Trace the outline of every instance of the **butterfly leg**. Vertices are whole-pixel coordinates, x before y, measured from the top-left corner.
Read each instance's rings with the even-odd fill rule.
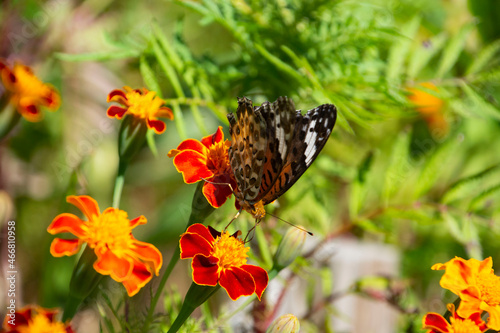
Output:
[[[231,220],[226,226],[224,229],[224,231],[227,231],[228,227],[231,225],[234,220],[238,218],[242,210],[242,208],[240,208],[233,218]]]
[[[201,178],[202,180],[208,183],[215,185],[225,185],[229,186],[230,189],[234,196],[235,194],[235,192],[230,183],[224,183],[212,182],[202,177]]]
[[[256,227],[260,224],[261,220],[262,219],[256,219],[255,222],[254,226],[249,230],[244,240],[244,244],[245,243],[252,241],[255,235],[255,231]],[[252,235],[250,239],[248,239],[248,238],[251,233]]]

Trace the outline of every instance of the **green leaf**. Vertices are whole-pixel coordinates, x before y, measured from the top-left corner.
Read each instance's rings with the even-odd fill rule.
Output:
[[[155,20],[152,25],[153,32],[155,37],[159,42],[168,58],[170,63],[174,66],[177,71],[182,71],[183,67],[183,63],[181,59],[177,53],[176,54],[175,48],[169,41],[167,37],[158,25]]]
[[[172,110],[174,115],[174,119],[176,126],[178,132],[181,139],[183,140],[187,139],[187,136],[186,127],[183,115],[179,103],[178,103],[174,101],[170,104],[172,104]]]
[[[410,80],[414,80],[418,75],[423,68],[427,65],[434,55],[435,55],[441,50],[445,43],[447,39],[446,34],[442,33],[436,36],[435,36],[425,43],[428,45],[423,45],[424,43],[419,43],[417,48],[414,51],[411,56],[408,67],[407,74]]]
[[[496,194],[500,193],[500,183],[486,189],[481,193],[473,199],[469,205],[468,211],[476,211],[480,209],[486,204],[485,202],[492,196]]]
[[[442,166],[446,164],[452,153],[457,151],[457,147],[461,142],[458,137],[455,138],[450,138],[427,158],[418,178],[418,181],[415,188],[415,198],[419,198],[430,190],[436,183],[436,182],[445,171],[450,171]]]
[[[162,97],[162,94],[160,86],[155,77],[156,76],[143,55],[140,59],[140,64],[139,66],[140,72],[144,82],[149,90],[154,91],[155,91],[157,96]]]
[[[141,51],[132,49],[126,49],[128,50],[123,50],[107,51],[91,53],[76,54],[72,54],[56,52],[54,55],[56,58],[65,61],[73,62],[94,61],[103,61],[120,59],[131,58],[136,58],[140,56]]]
[[[383,197],[386,206],[390,198],[394,196],[408,177],[409,168],[411,168],[411,164],[409,158],[409,150],[410,136],[408,132],[402,132],[396,139],[392,147],[392,150],[388,166],[385,172],[385,176],[383,190]]]
[[[458,222],[456,218],[446,211],[442,212],[442,217],[445,222],[452,237],[459,242],[459,243],[464,244],[466,240],[461,229],[460,223]]]
[[[474,27],[474,23],[470,23],[463,26],[457,34],[451,39],[446,47],[443,52],[440,63],[438,68],[436,77],[441,78],[454,66],[461,52],[463,51],[467,37]]]
[[[262,45],[256,43],[254,46],[261,55],[274,65],[278,69],[296,79],[298,81],[303,83],[304,79],[299,73],[299,72],[288,64],[283,61],[266,50]]]
[[[158,153],[155,140],[154,138],[155,134],[154,131],[150,130],[149,130],[146,135],[146,140],[149,147],[151,151],[155,158],[158,158]]]
[[[420,26],[421,17],[417,15],[412,18],[409,22],[402,26],[401,31],[402,36],[394,43],[389,51],[389,55],[387,71],[387,78],[389,81],[397,79],[400,77],[406,57],[410,49],[413,40]]]
[[[466,71],[466,76],[472,75],[477,73],[483,69],[497,54],[500,50],[500,40],[498,40],[481,49],[481,50],[477,56],[473,57],[472,61],[470,65]]]
[[[497,164],[482,171],[473,175],[464,178],[452,185],[442,198],[442,202],[446,204],[454,201],[473,196],[481,190],[481,180],[490,175],[500,170],[500,165]]]
[[[473,88],[463,81],[461,81],[461,87],[467,96],[469,100],[472,104],[471,106],[471,110],[481,117],[486,118],[492,118],[496,120],[500,120],[500,111],[494,106],[477,93]]]
[[[172,86],[178,97],[185,97],[181,84],[175,70],[169,61],[156,39],[153,38],[152,43],[153,51],[161,67],[172,85]]]

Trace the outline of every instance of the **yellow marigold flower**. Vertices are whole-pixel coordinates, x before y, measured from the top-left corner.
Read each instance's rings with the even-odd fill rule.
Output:
[[[443,114],[443,108],[444,104],[443,100],[429,93],[417,88],[410,88],[412,87],[406,89],[410,92],[408,99],[415,105],[416,109],[424,119],[431,130],[435,130],[441,136],[445,135],[448,131],[448,124]],[[438,88],[431,82],[424,82],[417,85],[434,91],[439,92]]]
[[[84,242],[93,250],[98,258],[92,266],[98,273],[110,276],[116,281],[124,284],[129,296],[133,296],[145,285],[151,280],[154,272],[157,276],[162,265],[162,255],[156,247],[150,244],[136,240],[130,231],[138,225],[146,224],[147,220],[143,215],[130,221],[126,212],[112,207],[107,208],[101,215],[97,202],[89,196],[68,196],[67,201],[80,209],[89,220],[84,221],[72,214],[64,213],[57,216],[48,227],[48,233],[55,234],[68,232],[79,238],[75,239],[54,239],[51,245],[50,252],[54,257],[69,256],[76,254]]]
[[[0,332],[37,333],[42,333],[46,332],[55,333],[72,333],[74,332],[69,323],[65,324],[57,320],[56,317],[59,311],[57,310],[45,309],[38,306],[29,305],[19,310],[9,314],[7,314],[3,323],[3,330]]]
[[[473,313],[485,311],[489,313],[488,328],[495,330],[500,330],[500,277],[495,275],[492,266],[492,261],[491,257],[481,261],[474,259],[466,260],[456,257],[444,264],[436,264],[432,266],[432,270],[446,270],[440,281],[440,285],[444,288],[450,290],[461,298],[460,306],[457,311],[458,315],[463,318],[469,318]]]
[[[455,308],[453,304],[448,304],[448,309],[452,314],[450,318],[450,324],[442,315],[435,313],[429,313],[424,316],[422,321],[423,323],[423,329],[429,329],[428,333],[482,333],[489,329],[482,320],[479,312],[475,312],[466,318],[462,318],[455,313]]]
[[[139,89],[133,89],[127,86],[122,88],[124,90],[115,89],[108,94],[107,102],[116,102],[124,106],[110,106],[107,111],[108,117],[120,119],[129,114],[138,119],[145,121],[149,129],[153,129],[155,133],[160,134],[164,132],[166,128],[165,123],[156,118],[167,118],[173,121],[174,117],[172,110],[164,105],[165,101],[157,96],[156,93],[145,88]]]
[[[15,63],[12,69],[7,66],[4,62],[0,61],[0,78],[6,90],[10,103],[14,105],[18,112],[27,120],[33,122],[39,121],[42,117],[40,107],[43,106],[49,110],[54,111],[58,109],[60,105],[60,97],[55,88],[50,85],[44,83],[37,78],[29,67],[19,63]]]

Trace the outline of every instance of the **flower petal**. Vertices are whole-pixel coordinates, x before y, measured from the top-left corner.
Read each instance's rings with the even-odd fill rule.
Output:
[[[202,155],[195,151],[191,150],[187,150],[181,152],[175,156],[173,162],[178,172],[182,173],[183,177],[185,183],[189,184],[197,182],[201,180],[201,178],[205,178],[205,179],[213,177],[213,172],[209,170],[206,164],[207,162],[206,156]]]
[[[471,315],[476,312],[481,312],[480,306],[481,302],[481,298],[480,291],[476,286],[469,286],[469,287],[460,292],[458,295],[461,299],[461,301],[457,311],[458,315],[463,318],[467,318]]]
[[[153,245],[148,243],[139,241],[134,239],[134,246],[132,250],[137,256],[140,259],[152,265],[152,269],[157,276],[162,266],[163,260],[161,252]]]
[[[500,330],[500,305],[496,305],[492,306],[484,302],[482,302],[480,306],[481,310],[488,312],[489,316],[488,320],[487,325],[488,328],[493,330],[498,331]]]
[[[156,134],[161,134],[165,131],[166,127],[165,123],[163,121],[152,119],[147,119],[147,125],[149,129],[153,129]]]
[[[112,101],[117,102],[121,104],[126,105],[127,97],[126,98],[126,93],[123,91],[118,89],[114,89],[116,90],[112,90],[108,95],[107,100],[108,103]]]
[[[86,232],[82,228],[85,222],[76,216],[72,214],[68,213],[63,213],[55,217],[49,226],[47,230],[50,234],[55,235],[55,234],[68,232],[80,238],[85,236]]]
[[[458,295],[461,291],[465,289],[471,284],[471,280],[474,274],[478,271],[479,265],[479,261],[473,259],[467,260],[457,257],[444,264],[437,264],[432,267],[432,269],[446,269],[445,273],[440,281],[440,285],[445,289],[447,289]]]
[[[207,156],[208,152],[208,150],[202,143],[197,140],[193,139],[189,139],[182,141],[179,145],[176,150],[182,151],[187,150],[192,150],[204,156]]]
[[[193,281],[197,284],[201,285],[216,286],[218,281],[218,265],[219,259],[212,256],[209,257],[199,254],[193,257],[192,264],[191,264],[193,271],[192,273],[193,277]]]
[[[55,257],[70,256],[76,254],[80,249],[83,241],[76,239],[65,239],[55,238],[51,244],[50,251],[51,255]]]
[[[446,321],[446,319],[439,314],[435,313],[427,313],[423,318],[423,328],[426,329],[431,329],[433,333],[434,332],[438,332],[447,333],[451,332],[451,328],[450,324]]]
[[[190,233],[197,234],[201,236],[211,244],[213,244],[213,243],[215,239],[212,234],[209,230],[209,228],[200,223],[195,223],[187,228],[186,233]]]
[[[77,196],[72,195],[67,197],[67,202],[72,204],[74,205],[82,211],[87,218],[91,219],[95,216],[99,216],[100,214],[98,203],[91,197],[86,195],[78,196]]]
[[[121,107],[113,105],[114,106],[110,106],[107,111],[107,116],[110,118],[122,119],[127,110],[126,108]]]
[[[149,271],[148,266],[143,263],[139,262],[135,262],[131,273],[129,277],[122,282],[127,291],[129,297],[131,297],[138,293],[140,289],[144,286],[150,281],[152,277],[152,273]]]
[[[162,118],[166,118],[170,120],[172,120],[175,118],[171,109],[167,107],[160,107],[157,112],[156,115],[157,117]]]
[[[93,266],[96,271],[103,275],[110,275],[114,280],[118,282],[122,282],[129,277],[133,269],[132,258],[120,258],[113,253],[112,251],[108,250],[103,250],[102,252],[96,251],[97,259]]]
[[[230,189],[236,187],[236,183],[230,179],[229,175],[223,174],[211,178],[210,183],[206,182],[203,187],[203,193],[209,203],[215,208],[221,207],[232,194],[234,192]]]
[[[222,127],[220,126],[219,126],[215,133],[211,135],[206,136],[202,138],[201,143],[208,148],[212,145],[216,143],[218,143],[224,140],[224,135],[222,131]]]
[[[181,251],[180,258],[185,259],[191,258],[198,254],[203,254],[201,255],[209,256],[213,248],[211,244],[204,238],[201,235],[192,233],[185,233],[181,236],[180,243],[180,247]]]
[[[146,224],[147,222],[147,220],[145,216],[142,215],[130,221],[130,227],[133,228],[134,228],[139,225]]]
[[[248,272],[240,268],[236,267],[231,267],[233,268],[223,270],[220,276],[219,283],[227,292],[229,296],[232,300],[236,300],[242,296],[249,296],[253,294],[256,290],[256,285],[252,275]]]
[[[33,122],[37,122],[41,120],[42,119],[42,115],[40,110],[38,106],[34,104],[29,104],[25,105],[19,104],[18,109],[22,116],[28,121]]]
[[[256,288],[255,287],[255,292],[260,301],[262,295],[268,284],[269,279],[266,270],[258,266],[252,265],[242,265],[240,268],[246,271],[251,274],[254,280]]]

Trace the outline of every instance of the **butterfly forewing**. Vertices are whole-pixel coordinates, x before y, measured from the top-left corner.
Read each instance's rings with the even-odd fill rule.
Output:
[[[251,101],[244,97],[238,99],[237,121],[231,113],[228,117],[230,124],[230,132],[232,139],[232,144],[229,153],[230,163],[237,182],[239,197],[244,200],[249,201],[253,200],[258,196],[260,188],[264,161],[267,143],[266,124],[260,112],[254,109]]]
[[[265,156],[265,160],[263,168],[261,187],[259,193],[259,198],[264,197],[268,191],[272,188],[279,176],[283,167],[289,148],[291,147],[294,128],[296,119],[295,114],[295,106],[292,100],[285,97],[279,97],[274,103],[264,102],[259,109],[266,123],[267,146]]]
[[[300,111],[296,111],[296,117],[295,124],[290,146],[288,148],[286,157],[283,162],[281,170],[273,185],[262,198],[264,204],[267,204],[275,200],[288,190],[294,184],[313,162],[327,141],[336,121],[337,113],[335,106],[331,104],[325,104],[308,111],[304,116]]]

